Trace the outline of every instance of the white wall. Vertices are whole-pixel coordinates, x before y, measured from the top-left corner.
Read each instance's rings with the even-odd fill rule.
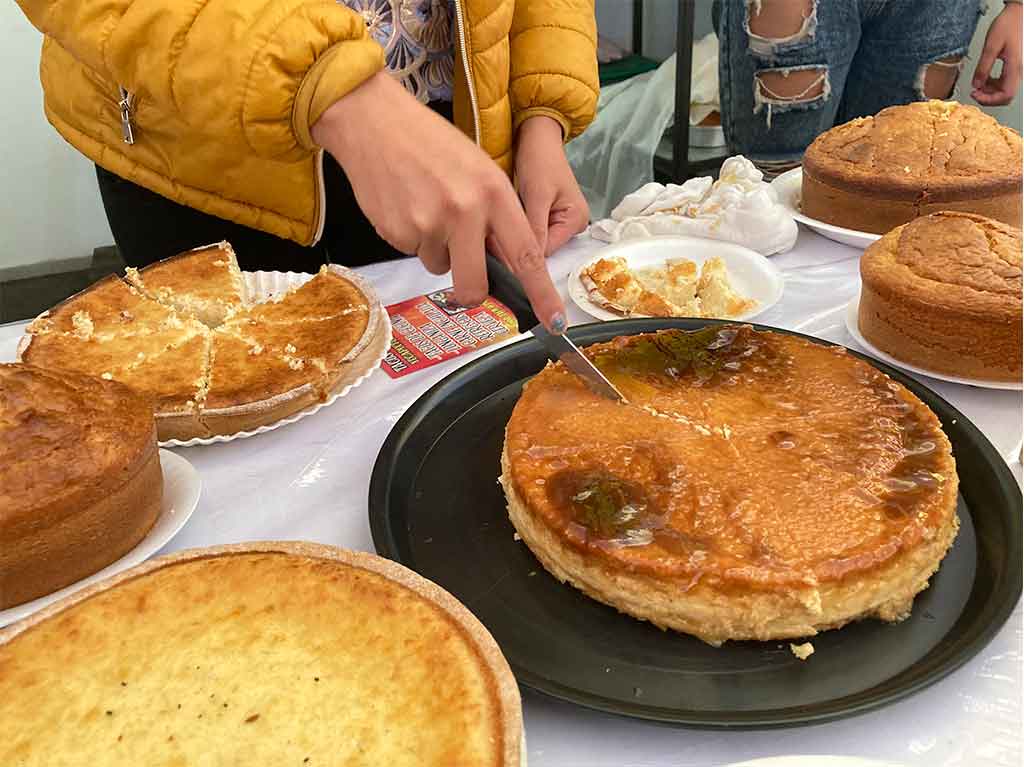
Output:
[[[41,36],[28,22],[15,2],[2,2],[0,6],[0,48],[3,52],[0,68],[3,138],[0,142],[0,197],[4,201],[0,209],[0,281],[69,267],[67,261],[87,261],[95,247],[113,243],[101,205],[92,164],[62,140],[44,117],[38,71]]]

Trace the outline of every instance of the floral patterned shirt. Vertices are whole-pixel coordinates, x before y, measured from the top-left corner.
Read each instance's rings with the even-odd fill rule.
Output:
[[[453,36],[454,0],[337,0],[363,16],[370,34],[384,49],[387,69],[398,80],[421,102],[440,101],[451,101],[454,63]]]

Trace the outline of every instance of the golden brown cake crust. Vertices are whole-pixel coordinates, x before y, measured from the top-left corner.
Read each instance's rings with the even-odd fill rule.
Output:
[[[162,755],[190,763],[199,755],[228,762],[251,753],[253,760],[268,763],[328,763],[438,766],[465,764],[519,767],[522,724],[518,687],[496,644],[479,622],[447,592],[395,563],[370,555],[315,544],[266,542],[198,549],[153,560],[80,592],[0,632],[0,689],[18,698],[18,717],[7,716],[0,702],[0,760],[34,766],[81,743],[94,743],[108,765],[135,765]],[[51,694],[54,677],[76,692],[66,700]],[[63,707],[65,727],[52,728],[49,705]]]
[[[55,372],[20,364],[1,364],[0,369],[0,609],[50,593],[95,572],[121,556],[142,540],[161,512],[162,482],[152,410],[146,399],[121,384],[72,373]]]
[[[804,185],[800,203],[805,214],[828,223],[880,233],[920,215],[951,207],[987,215],[1019,227],[1021,212],[1021,136],[974,107],[951,102],[927,101],[884,109],[874,117],[860,118],[836,127],[819,136],[806,151],[803,160]]]
[[[917,219],[892,231],[865,251],[860,263],[862,286],[858,323],[865,338],[880,349],[905,362],[954,376],[1019,382],[1022,374],[1022,293],[1021,288],[1022,240],[1020,230],[978,215],[946,212]]]
[[[513,524],[544,565],[559,577],[623,611],[716,643],[728,639],[797,637],[871,614],[893,619],[907,614],[912,597],[924,586],[955,535],[956,475],[950,445],[931,411],[899,384],[838,348],[823,347],[792,336],[735,326],[708,328],[695,334],[670,331],[618,339],[586,350],[629,401],[626,405],[599,398],[560,365],[550,365],[526,386],[507,427],[502,479]]]

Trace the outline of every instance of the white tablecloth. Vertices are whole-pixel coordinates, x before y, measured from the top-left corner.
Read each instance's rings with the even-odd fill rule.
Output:
[[[773,731],[719,732],[669,727],[598,713],[523,690],[530,767],[710,767],[758,757],[792,754],[831,754],[859,756],[924,767],[1020,767],[1022,756],[1022,612],[1020,603],[1009,621],[982,653],[946,679],[909,699],[873,713],[824,725]],[[367,487],[378,448],[402,413],[427,388],[484,350],[393,381],[380,370],[351,394],[312,417],[261,436],[208,447],[178,449],[199,470],[204,488],[196,514],[163,552],[222,543],[274,539],[301,539],[373,551],[367,517]],[[845,304],[859,291],[858,252],[802,230],[795,250],[774,259],[787,280],[783,300],[755,321],[805,332],[848,345],[855,345],[844,325]],[[1021,392],[986,390],[928,380],[928,384],[967,415],[1007,458],[1020,482]],[[448,279],[429,276],[414,260],[362,268],[387,304],[448,285]],[[582,236],[550,260],[551,271],[564,295],[569,270],[600,246]],[[25,323],[0,327],[0,360],[12,360]],[[570,325],[590,320],[570,303]]]

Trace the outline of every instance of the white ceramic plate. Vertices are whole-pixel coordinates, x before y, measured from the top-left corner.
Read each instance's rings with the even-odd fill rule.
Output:
[[[802,184],[802,168],[795,168],[776,177],[771,183],[777,194],[779,201],[796,220],[824,237],[843,244],[863,250],[879,239],[881,235],[835,226],[804,215],[800,209],[800,199]]]
[[[196,508],[200,496],[201,484],[199,474],[187,460],[167,450],[160,449],[159,453],[164,485],[162,511],[150,531],[137,546],[120,558],[99,571],[58,591],[23,604],[0,611],[0,627],[13,623],[74,592],[136,565],[151,557],[171,540],[182,528]]]
[[[718,255],[725,262],[733,289],[741,295],[757,302],[752,310],[730,319],[749,320],[763,312],[778,302],[783,292],[783,278],[780,271],[765,256],[742,246],[727,242],[682,236],[658,236],[625,241],[602,248],[591,258],[575,267],[568,277],[568,292],[573,301],[586,313],[600,320],[612,320],[623,319],[623,315],[611,311],[590,300],[589,294],[580,277],[580,271],[601,258],[622,257],[631,269],[645,268],[659,265],[670,259],[686,258],[696,263],[699,269],[706,260]]]
[[[944,381],[978,387],[1005,390],[1022,390],[1022,382],[1015,382],[995,381],[983,379],[963,378],[918,367],[900,360],[878,349],[863,337],[859,329],[858,311],[859,295],[847,305],[845,316],[847,330],[855,340],[868,354],[894,366],[913,373]]]
[[[371,308],[370,320],[366,333],[351,353],[351,370],[347,372],[343,384],[326,399],[276,422],[248,431],[241,431],[234,434],[184,440],[166,440],[159,444],[164,447],[187,447],[227,442],[271,431],[314,414],[323,408],[331,405],[363,382],[379,367],[391,344],[391,328],[387,312],[370,283],[355,272],[337,265],[331,265],[331,269],[336,271],[357,286],[367,298]],[[263,301],[268,300],[308,281],[315,276],[306,272],[243,272],[249,301]]]
[[[725,767],[900,767],[896,763],[871,760],[858,757],[811,755],[803,756],[781,756],[758,759],[727,765]]]

